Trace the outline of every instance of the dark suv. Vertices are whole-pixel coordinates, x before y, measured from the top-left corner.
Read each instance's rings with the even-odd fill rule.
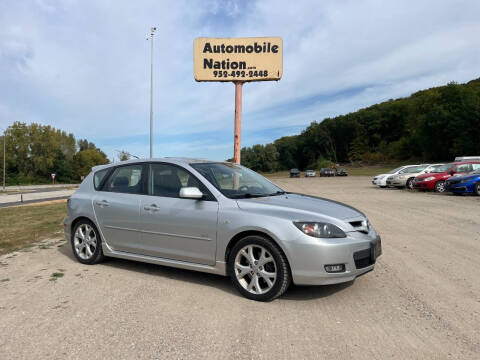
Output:
[[[328,177],[335,176],[335,173],[333,169],[329,168],[322,168],[320,171],[320,176],[323,177]]]
[[[296,168],[294,168],[290,170],[290,176],[291,178],[296,177],[300,177],[300,171]]]

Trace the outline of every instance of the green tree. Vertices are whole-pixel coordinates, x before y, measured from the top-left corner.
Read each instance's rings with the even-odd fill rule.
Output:
[[[74,176],[75,180],[79,180],[83,176],[87,176],[90,172],[92,167],[108,163],[108,160],[104,153],[96,150],[90,149],[79,151],[74,157],[74,168],[73,166]]]

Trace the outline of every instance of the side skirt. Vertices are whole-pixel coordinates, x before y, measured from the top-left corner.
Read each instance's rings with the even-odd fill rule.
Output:
[[[225,276],[227,275],[225,262],[216,261],[216,265],[212,266],[187,262],[158,257],[130,253],[126,252],[118,251],[112,249],[102,240],[102,248],[105,256],[137,261],[165,266],[166,266],[209,273]]]

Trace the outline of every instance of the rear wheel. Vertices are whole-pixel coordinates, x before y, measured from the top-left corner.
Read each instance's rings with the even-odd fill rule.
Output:
[[[436,192],[442,193],[445,192],[445,181],[441,180],[442,181],[438,181],[435,185],[435,188],[434,188]]]
[[[478,183],[474,185],[474,194],[478,196],[480,196],[480,183]]]
[[[407,180],[406,185],[407,189],[408,189],[412,190],[413,188],[413,184],[414,178],[411,178]]]
[[[282,295],[286,290],[290,284],[291,278],[286,257],[276,244],[265,237],[257,235],[252,235],[244,238],[237,243],[233,248],[229,256],[228,265],[229,274],[234,285],[241,294],[250,299],[258,301],[270,301]]]
[[[101,240],[98,230],[92,222],[86,219],[82,219],[76,223],[73,232],[71,239],[72,249],[75,256],[80,263],[92,265],[101,262],[104,258],[102,249]]]

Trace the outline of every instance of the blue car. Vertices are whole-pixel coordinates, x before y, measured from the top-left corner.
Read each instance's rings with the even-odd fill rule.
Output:
[[[478,196],[480,196],[480,169],[479,169],[462,176],[454,176],[449,178],[446,182],[446,191],[449,191],[455,194],[469,193],[473,193]]]

